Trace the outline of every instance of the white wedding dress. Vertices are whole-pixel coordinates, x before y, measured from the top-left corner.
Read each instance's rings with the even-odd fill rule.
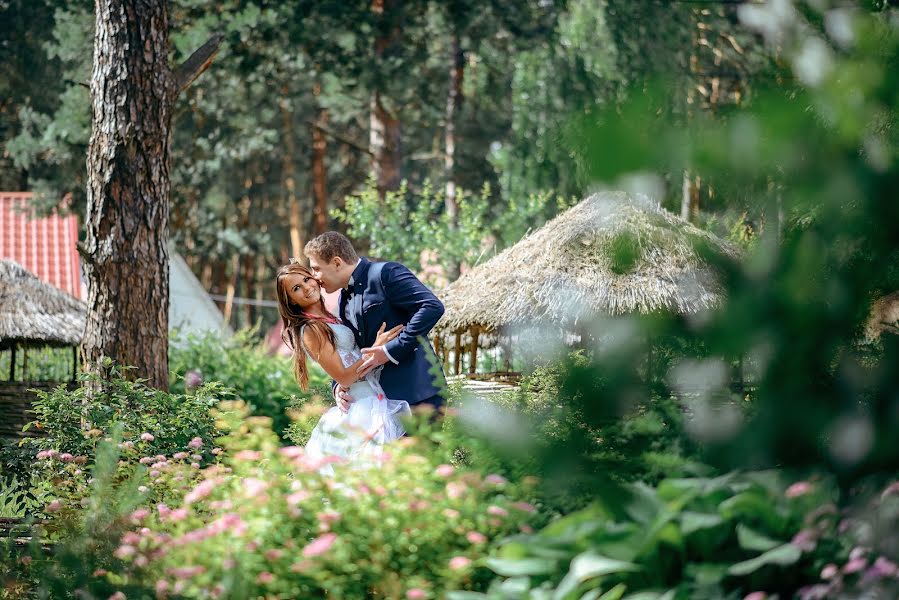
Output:
[[[379,367],[349,387],[349,394],[353,400],[347,413],[342,412],[337,406],[332,407],[323,415],[313,431],[305,447],[306,456],[315,462],[333,456],[352,462],[361,459],[366,462],[379,457],[383,452],[384,444],[402,437],[405,433],[400,417],[411,414],[409,404],[404,401],[387,398],[379,383],[379,376],[383,367]],[[362,356],[351,330],[343,324],[329,324],[334,334],[336,349],[345,367],[352,365]],[[321,472],[333,472],[329,465],[325,465]]]

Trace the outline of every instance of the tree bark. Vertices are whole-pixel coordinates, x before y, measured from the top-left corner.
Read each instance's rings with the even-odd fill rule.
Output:
[[[372,96],[370,114],[370,148],[372,156],[372,167],[379,195],[383,198],[387,191],[396,190],[399,186],[401,179],[401,137],[400,122],[386,109],[381,100],[380,91],[375,91]]]
[[[387,109],[382,99],[380,88],[377,84],[371,95],[370,112],[370,133],[369,146],[372,157],[372,168],[379,196],[383,199],[387,191],[398,189],[401,179],[401,132],[399,119]],[[381,69],[384,54],[400,39],[400,29],[392,25],[391,18],[394,12],[401,4],[400,0],[372,0],[371,9],[379,18],[379,31],[374,43],[375,69]]]
[[[88,286],[88,311],[82,350],[86,370],[107,378],[111,364],[133,366],[130,376],[146,378],[149,386],[168,389],[169,227],[169,202],[170,182],[168,165],[172,111],[178,93],[208,67],[222,39],[217,34],[175,71],[169,66],[169,18],[166,0],[147,0],[137,3],[124,0],[97,0],[93,66],[90,88],[92,103],[92,129],[87,158],[88,183],[87,190],[86,238],[82,250]]]
[[[286,95],[288,90],[284,89],[279,105],[281,110],[284,147],[282,158],[282,175],[288,208],[291,245],[291,253],[292,257],[302,260],[303,256],[304,237],[302,228],[300,204],[296,191],[295,162],[296,153],[292,120],[292,113],[289,107],[289,101]]]
[[[449,219],[450,230],[455,230],[458,225],[458,206],[454,167],[455,161],[456,136],[455,131],[455,116],[461,105],[463,99],[462,86],[464,75],[464,55],[461,49],[458,35],[453,34],[451,45],[451,61],[449,83],[445,116],[445,177],[446,181],[445,196],[445,206]],[[459,275],[460,265],[455,262],[449,266],[447,275],[450,281],[457,279]]]
[[[322,128],[313,125],[311,128],[312,138],[312,183],[314,202],[313,215],[314,213],[315,233],[320,234],[328,230],[328,205],[326,157],[327,141]],[[329,116],[327,109],[319,109],[317,121],[323,127],[327,126]],[[320,94],[320,85],[316,84],[313,92],[316,100]]]

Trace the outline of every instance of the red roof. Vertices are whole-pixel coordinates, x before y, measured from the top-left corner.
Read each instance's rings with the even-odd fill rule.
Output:
[[[75,215],[29,219],[27,210],[32,194],[27,192],[0,192],[0,258],[14,260],[33,273],[40,279],[57,287],[77,298],[82,299],[81,287],[80,260],[76,246],[78,239],[78,223]]]

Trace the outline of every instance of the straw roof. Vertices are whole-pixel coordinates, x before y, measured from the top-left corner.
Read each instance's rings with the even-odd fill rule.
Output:
[[[0,259],[0,347],[7,347],[15,343],[34,345],[53,345],[72,346],[81,344],[85,324],[86,305],[63,291],[39,279],[16,262]]]
[[[723,292],[715,272],[699,255],[696,247],[701,244],[726,255],[737,257],[737,250],[729,244],[675,216],[644,196],[635,196],[622,192],[601,192],[587,198],[525,237],[516,244],[466,273],[440,293],[447,310],[435,329],[437,333],[460,332],[476,326],[485,331],[497,331],[507,326],[526,326],[542,320],[570,328],[584,317],[594,314],[614,315],[666,311],[687,314],[714,307],[721,301]]]

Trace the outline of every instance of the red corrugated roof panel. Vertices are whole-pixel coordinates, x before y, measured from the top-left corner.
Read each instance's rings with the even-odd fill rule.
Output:
[[[81,299],[80,259],[77,251],[78,231],[78,221],[75,215],[61,217],[57,215],[29,220],[29,204],[33,193],[25,192],[0,192],[0,258],[14,260],[43,280],[59,288],[77,298]]]

